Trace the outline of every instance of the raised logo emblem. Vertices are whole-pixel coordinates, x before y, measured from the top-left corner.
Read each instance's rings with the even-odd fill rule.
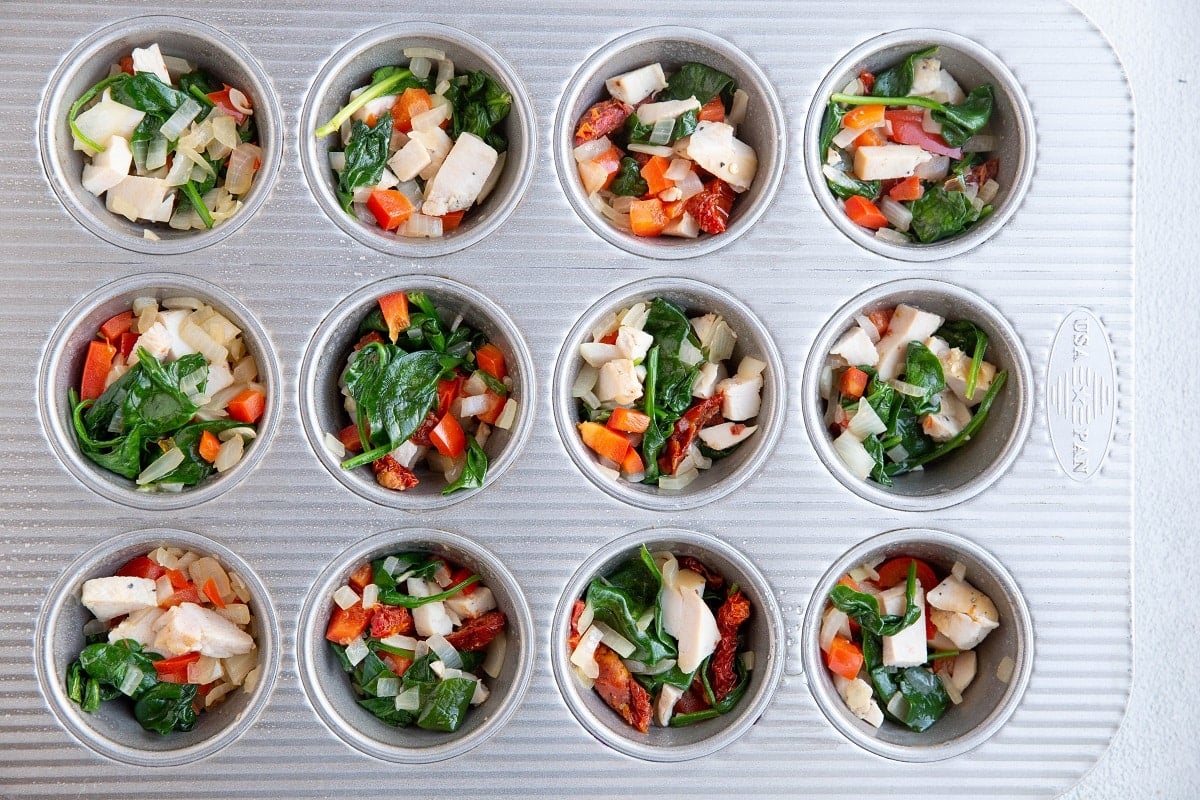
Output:
[[[1088,309],[1077,309],[1069,314],[1056,333],[1051,349],[1047,379],[1046,407],[1051,442],[1059,464],[1069,477],[1077,481],[1085,481],[1098,471],[1106,456],[1113,433],[1116,415],[1116,381],[1114,361],[1107,333],[1099,319]]]

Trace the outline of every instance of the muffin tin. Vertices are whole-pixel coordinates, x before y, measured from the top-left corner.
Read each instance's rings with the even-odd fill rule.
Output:
[[[110,797],[177,792],[291,797],[405,789],[413,793],[560,795],[567,793],[739,793],[835,796],[914,794],[933,784],[978,797],[1057,795],[1077,780],[1102,753],[1122,718],[1130,682],[1132,226],[1132,108],[1120,65],[1100,34],[1068,3],[1018,2],[990,12],[940,0],[921,6],[857,1],[829,10],[742,8],[702,0],[579,13],[578,4],[554,2],[496,12],[489,4],[467,0],[448,13],[381,13],[295,1],[279,4],[268,18],[239,4],[212,0],[168,9],[217,28],[211,47],[238,41],[260,66],[284,119],[278,176],[257,189],[262,207],[204,250],[137,255],[76,223],[54,189],[63,172],[39,160],[38,131],[27,124],[64,92],[53,78],[73,51],[107,25],[133,25],[100,2],[70,6],[49,31],[33,13],[13,17],[2,102],[14,112],[1,124],[16,149],[0,165],[6,187],[3,349],[10,367],[0,378],[0,406],[8,418],[8,449],[0,491],[5,581],[0,591],[1,779],[7,792]],[[280,662],[262,712],[236,739],[198,764],[146,768],[104,758],[77,743],[56,712],[54,667],[35,680],[33,634],[57,618],[51,591],[85,549],[114,560],[127,531],[165,527],[194,530],[238,555],[259,576],[278,622]],[[226,492],[170,513],[111,502],[63,467],[40,375],[83,297],[119,293],[113,282],[164,271],[203,280],[235,298],[258,320],[278,364],[276,433],[255,444],[261,455]],[[471,247],[433,258],[384,253],[362,244],[331,220],[303,175],[301,111],[334,56],[363,34],[403,21],[444,22],[484,43],[510,65],[531,99],[530,181],[507,218]],[[485,706],[497,717],[486,741],[430,769],[400,767],[347,745],[305,690],[310,641],[299,628],[303,601],[340,554],[373,533],[400,528],[434,529],[463,537],[498,559],[528,600],[531,624],[528,690],[510,706]],[[371,283],[394,278],[449,278],[501,307],[528,348],[532,387],[524,445],[491,484],[450,507],[394,509],[347,491],[318,458],[305,432],[303,360],[330,310]],[[823,80],[857,47],[886,32],[888,27],[950,30],[986,48],[1010,69],[1036,117],[1037,157],[1028,191],[1003,226],[970,251],[916,265],[863,250],[829,220],[805,175],[804,120]],[[814,697],[821,674],[804,675],[802,620],[820,579],[843,554],[880,532],[902,526],[952,533],[991,554],[1012,576],[1029,609],[1035,658],[1012,717],[974,750],[915,769],[859,748],[824,716]],[[572,79],[596,53],[628,33],[681,23],[726,40],[759,69],[778,97],[786,139],[778,187],[756,223],[718,249],[670,262],[616,248],[578,216],[554,166],[554,125]],[[594,554],[631,531],[684,530],[714,537],[761,571],[781,613],[780,676],[755,722],[723,748],[682,764],[656,763],[608,747],[576,718],[551,669],[563,645],[551,620],[573,577]],[[581,474],[554,422],[556,360],[576,323],[607,295],[638,280],[680,277],[711,285],[743,302],[780,351],[778,438],[748,481],[702,507],[647,508],[611,497]],[[1033,419],[1023,443],[992,484],[955,505],[917,512],[891,509],[846,489],[823,464],[805,423],[804,367],[822,329],[855,297],[895,280],[942,280],[994,305],[1028,355],[1029,377],[1020,402]],[[1080,337],[1113,355],[1072,371],[1070,356]]]

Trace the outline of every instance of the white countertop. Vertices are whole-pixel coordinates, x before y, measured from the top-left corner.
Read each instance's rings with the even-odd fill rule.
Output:
[[[1186,371],[1200,333],[1200,282],[1196,275],[1194,222],[1171,215],[1172,209],[1194,206],[1200,159],[1194,140],[1200,127],[1200,54],[1195,37],[1200,28],[1200,5],[1193,0],[1153,0],[1144,4],[1119,0],[1073,0],[1107,36],[1124,63],[1133,89],[1136,114],[1136,391],[1135,426],[1137,430],[1134,531],[1134,682],[1127,716],[1108,753],[1075,789],[1063,796],[1072,800],[1126,800],[1130,798],[1200,798],[1200,754],[1196,736],[1200,729],[1200,639],[1196,632],[1194,587],[1200,546],[1190,500],[1200,488],[1197,478],[1199,436],[1160,433],[1159,425],[1175,408],[1186,413],[1200,398],[1200,383]]]

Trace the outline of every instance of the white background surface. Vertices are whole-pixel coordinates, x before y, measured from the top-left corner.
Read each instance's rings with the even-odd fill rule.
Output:
[[[1194,537],[1200,529],[1194,518],[1200,437],[1174,429],[1169,421],[1177,414],[1188,415],[1200,397],[1200,381],[1188,371],[1200,332],[1195,222],[1178,210],[1194,207],[1200,168],[1195,132],[1200,129],[1200,46],[1200,4],[1193,0],[1073,0],[1107,36],[1123,61],[1133,89],[1137,121],[1136,140],[1136,449],[1134,540],[1134,681],[1127,718],[1107,754],[1075,789],[1063,796],[1072,800],[1126,800],[1130,798],[1200,798],[1200,639],[1197,635],[1196,571],[1200,547]]]

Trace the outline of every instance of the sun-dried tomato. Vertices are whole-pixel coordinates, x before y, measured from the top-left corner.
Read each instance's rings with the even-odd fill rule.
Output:
[[[700,230],[711,235],[721,233],[726,230],[734,196],[733,190],[722,180],[715,178],[706,183],[704,190],[689,199],[685,207],[687,211],[696,219]]]
[[[577,599],[573,607],[570,625],[570,634],[568,638],[568,652],[573,653],[578,645],[582,632],[578,630],[578,621],[586,606],[584,601]]]
[[[723,393],[717,393],[713,397],[700,401],[694,405],[676,421],[673,432],[664,446],[663,453],[659,459],[659,465],[662,472],[673,476],[686,455],[699,430],[706,426],[718,414],[723,398]]]
[[[584,112],[577,127],[574,142],[575,146],[606,136],[622,127],[633,110],[630,106],[616,99],[612,99],[596,103]]]
[[[723,700],[733,688],[737,681],[733,663],[737,656],[738,638],[738,629],[749,619],[751,610],[749,601],[739,589],[728,596],[717,612],[716,618],[718,630],[721,637],[710,661],[712,691],[717,702]]]
[[[716,590],[722,589],[725,583],[724,577],[718,573],[709,569],[708,567],[693,556],[683,556],[678,558],[679,568],[688,569],[699,574],[705,578],[706,584],[706,588]]]
[[[651,710],[649,694],[633,677],[618,655],[606,645],[600,644],[596,649],[594,657],[599,667],[599,672],[594,684],[594,688],[604,701],[632,726],[640,732],[644,733],[648,731],[651,715]]]
[[[998,173],[999,164],[997,158],[992,158],[981,164],[977,165],[968,171],[964,179],[966,183],[980,187],[989,180],[995,178]]]
[[[414,625],[411,613],[408,608],[378,604],[372,610],[370,626],[370,636],[378,638],[384,638],[396,635],[407,635],[413,632]]]
[[[462,651],[479,651],[485,649],[498,634],[503,631],[506,623],[506,618],[503,612],[496,610],[486,613],[474,619],[468,620],[459,630],[447,635],[446,640],[456,649]]]
[[[859,73],[858,77],[863,86],[865,94],[870,94],[873,88],[876,79],[874,74],[868,71],[864,71]]]
[[[413,663],[413,660],[402,656],[384,651],[379,651],[379,657],[391,671],[399,677],[403,675]]]
[[[376,331],[371,331],[365,335],[355,344],[354,349],[356,351],[360,350],[370,344],[377,343],[383,343],[384,341],[381,335]]]
[[[373,468],[375,472],[377,482],[386,488],[398,491],[404,491],[417,485],[419,481],[413,472],[399,463],[389,454],[373,462]]]
[[[429,434],[438,426],[440,418],[431,412],[417,429],[411,434],[410,439],[415,445],[426,447],[434,446]]]

